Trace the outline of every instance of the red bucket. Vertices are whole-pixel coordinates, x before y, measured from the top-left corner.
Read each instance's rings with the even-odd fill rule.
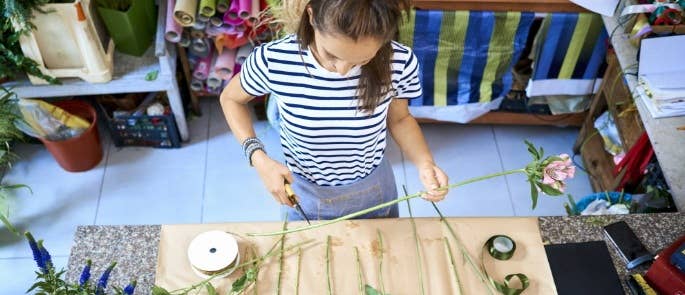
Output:
[[[71,100],[67,101],[60,101],[52,103],[69,113],[78,116],[91,123],[91,124],[80,136],[60,141],[53,141],[41,138],[41,140],[48,150],[63,169],[70,172],[78,172],[90,170],[99,164],[103,156],[103,152],[98,130],[97,125],[97,114],[94,108],[89,104],[83,101],[77,100]]]

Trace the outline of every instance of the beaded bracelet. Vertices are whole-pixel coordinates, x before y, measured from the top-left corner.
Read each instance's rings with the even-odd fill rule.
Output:
[[[244,152],[245,156],[247,159],[250,166],[253,166],[252,159],[252,154],[258,150],[261,150],[266,153],[263,143],[258,139],[256,137],[252,137],[245,140],[242,145]]]

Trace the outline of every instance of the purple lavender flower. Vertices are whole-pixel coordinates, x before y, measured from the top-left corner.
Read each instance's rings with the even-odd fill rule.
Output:
[[[91,269],[92,262],[91,260],[87,260],[86,264],[83,269],[79,280],[79,285],[80,287],[84,287],[89,280],[91,275],[90,271]]]
[[[53,262],[52,264],[51,256],[47,250],[43,245],[43,240],[39,240],[37,244],[39,250],[41,254],[41,256],[47,270],[53,269],[54,267]]]
[[[133,295],[134,290],[136,286],[137,282],[134,280],[124,288],[123,293],[126,295]]]
[[[109,278],[112,271],[116,265],[116,262],[113,262],[103,273],[99,279],[98,282],[96,289],[96,295],[104,294],[104,290],[106,289]]]
[[[33,255],[33,257],[36,263],[39,268],[43,273],[47,273],[47,267],[40,250],[36,241],[30,232],[25,232],[25,236],[27,239]]]

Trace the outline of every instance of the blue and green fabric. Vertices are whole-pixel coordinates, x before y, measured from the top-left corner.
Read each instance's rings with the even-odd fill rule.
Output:
[[[608,36],[599,15],[590,13],[552,13],[545,18],[536,38],[533,76],[528,91],[528,96],[557,95],[585,95],[594,93],[599,84],[597,78],[602,76],[604,70]]]
[[[534,16],[531,12],[446,11],[432,10],[414,10],[409,19],[400,29],[399,41],[404,44],[413,48],[421,66],[420,76],[423,86],[423,96],[410,102],[410,106],[434,106],[438,107],[476,103],[485,103],[508,94],[512,84],[511,70],[524,48]]]

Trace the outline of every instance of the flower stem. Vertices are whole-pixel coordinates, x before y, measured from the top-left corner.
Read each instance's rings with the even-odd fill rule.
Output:
[[[279,295],[281,294],[281,286],[283,269],[284,259],[284,253],[283,251],[285,243],[285,233],[281,236],[280,243],[279,265],[278,273],[277,288],[276,294]],[[283,223],[282,229],[283,231],[287,230],[288,217],[288,213],[286,211],[285,219]]]
[[[295,285],[296,291],[295,295],[299,295],[300,276],[301,270],[302,254],[302,250],[300,247],[298,250],[298,255],[297,272],[296,287]]]
[[[450,261],[453,271],[454,278],[456,283],[458,287],[458,291],[459,291],[458,295],[460,295],[464,294],[460,281],[458,274],[456,265],[455,263],[453,254],[448,240],[447,237],[443,237],[445,245],[446,248],[449,256]]]
[[[330,264],[331,241],[331,236],[329,235],[327,236],[326,249],[326,273],[327,279],[328,295],[332,295],[331,277]]]
[[[490,288],[489,280],[487,278],[481,271],[477,265],[473,261],[473,260],[468,252],[464,247],[456,233],[450,224],[445,218],[442,213],[434,202],[431,202],[434,208],[440,216],[440,220],[446,225],[450,234],[454,240],[456,246],[460,251],[465,259],[472,268],[474,272],[481,280],[484,285],[488,291],[488,294],[493,294]]]
[[[383,241],[381,233],[379,229],[377,229],[377,232],[379,244],[379,273],[379,284],[381,292],[381,294],[386,294],[383,281],[383,254],[384,250],[383,245]]]
[[[359,252],[358,247],[354,246],[355,251],[357,264],[358,277],[359,285],[359,289],[360,295],[364,295],[365,293],[364,287],[364,283],[361,265]]]
[[[425,294],[423,275],[422,259],[421,255],[419,238],[417,232],[416,226],[411,207],[411,203],[410,200],[406,200],[407,205],[410,217],[410,221],[412,226],[414,240],[415,242],[415,247],[417,259],[417,267],[419,280],[419,284],[421,295]],[[408,195],[407,190],[405,185],[403,185],[403,190],[405,195]]]
[[[268,236],[281,235],[285,233],[290,233],[303,231],[321,227],[357,217],[373,211],[393,205],[413,198],[419,197],[425,192],[421,192],[403,197],[356,212],[334,219],[306,226],[291,229],[284,231],[261,233],[248,233],[247,236]],[[515,169],[502,172],[495,173],[479,177],[473,178],[460,182],[441,187],[435,190],[445,190],[492,178],[517,173],[525,173],[525,169]]]

